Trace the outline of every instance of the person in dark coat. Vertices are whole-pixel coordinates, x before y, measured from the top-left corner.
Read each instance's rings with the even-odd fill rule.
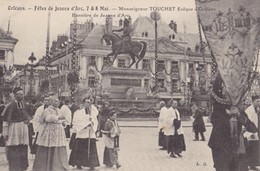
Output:
[[[3,119],[1,115],[5,107],[3,100],[0,100],[0,134],[2,134],[3,128]],[[0,147],[5,147],[5,143],[3,137],[0,137]]]
[[[195,138],[194,141],[199,141],[199,133],[201,137],[201,141],[205,141],[204,132],[206,131],[205,126],[205,124],[203,118],[203,108],[199,107],[196,110],[194,115],[193,116],[195,120],[193,122],[193,130],[195,134]]]
[[[104,130],[104,126],[106,122],[109,117],[109,114],[111,110],[110,110],[109,106],[109,102],[104,102],[103,107],[101,109],[99,115],[100,113],[98,120],[99,118],[99,129],[98,127],[99,133],[99,137],[102,137],[102,130]]]
[[[33,122],[32,124],[33,120],[31,120],[28,126],[29,134],[29,147],[31,152],[33,149],[33,135],[35,135],[34,131]],[[36,110],[37,110],[37,106],[36,101],[35,99],[32,99],[30,104],[28,105],[29,107],[31,117],[33,118]]]
[[[239,136],[235,144],[231,136],[231,128],[230,119],[232,118],[228,111],[231,107],[227,100],[225,100],[226,95],[225,94],[223,82],[219,74],[218,75],[213,85],[213,90],[211,94],[212,95],[213,109],[211,120],[212,126],[213,126],[212,130],[208,144],[212,151],[213,160],[216,171],[248,171],[247,165],[244,161],[245,152],[244,139]],[[237,116],[238,123],[237,130],[238,135],[243,135],[241,134],[242,128],[242,124],[248,131],[253,132],[257,132],[256,126],[251,122],[242,110]],[[238,147],[235,145],[239,145]]]
[[[80,108],[79,107],[75,101],[76,100],[72,100],[72,103],[70,108],[72,115],[71,121],[72,120],[73,122],[73,119],[75,111],[76,111]],[[71,126],[72,128],[72,125]]]
[[[5,107],[3,100],[0,100],[0,133],[2,133],[2,129],[3,119],[1,115]]]

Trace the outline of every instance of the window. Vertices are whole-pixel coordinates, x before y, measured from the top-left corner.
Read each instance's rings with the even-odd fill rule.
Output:
[[[144,88],[149,88],[149,79],[144,79]]]
[[[90,65],[93,65],[91,66],[96,65],[96,60],[95,56],[91,56],[89,60]]]
[[[108,58],[107,57],[103,57],[103,65],[107,64],[108,60]]]
[[[145,37],[148,37],[148,32],[145,32]]]
[[[171,65],[172,77],[173,78],[178,79],[179,77],[179,72],[178,61],[172,61]]]
[[[0,60],[5,60],[5,50],[0,50]]]
[[[193,63],[189,63],[189,67],[188,76],[191,77],[194,73],[194,67]]]
[[[179,92],[178,81],[176,80],[172,80],[172,92],[175,93],[179,93],[180,91]]]
[[[163,60],[158,60],[157,63],[157,68],[159,72],[162,71],[166,70],[165,69],[165,61]]]
[[[150,60],[148,59],[143,59],[143,64],[142,68],[147,71],[149,70],[150,64]]]
[[[158,79],[158,81],[160,88],[164,88],[165,87],[164,83],[164,79]]]
[[[125,60],[123,59],[118,59],[118,67],[121,68],[126,68],[125,64]]]
[[[93,88],[94,86],[95,88],[95,77],[89,77],[88,80],[88,86]]]

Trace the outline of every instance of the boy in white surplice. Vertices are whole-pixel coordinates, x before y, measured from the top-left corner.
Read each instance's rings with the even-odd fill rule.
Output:
[[[119,163],[118,159],[119,141],[119,137],[121,133],[121,131],[118,125],[118,123],[116,119],[117,118],[117,114],[113,111],[109,113],[109,117],[106,122],[102,131],[102,132],[105,136],[104,135],[105,141],[105,148],[104,153],[103,164],[104,164],[109,167],[113,167],[114,164],[118,168],[122,167],[121,166]]]

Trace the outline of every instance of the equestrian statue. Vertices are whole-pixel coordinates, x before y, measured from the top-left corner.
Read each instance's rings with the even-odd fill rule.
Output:
[[[143,58],[146,52],[147,45],[146,42],[142,41],[131,41],[131,36],[132,28],[130,27],[129,20],[127,19],[125,19],[123,28],[122,28],[118,30],[112,30],[112,33],[107,33],[103,35],[101,41],[105,40],[105,41],[107,45],[111,45],[111,41],[112,43],[112,52],[107,55],[107,58],[110,66],[113,65],[114,62],[116,58],[119,54],[129,54],[132,60],[132,63],[127,67],[129,68],[136,62],[136,69],[138,65],[138,64]],[[123,34],[121,37],[113,32],[123,32]],[[114,56],[113,60],[111,62],[110,57],[110,56]],[[139,58],[138,59],[137,63],[135,57]]]

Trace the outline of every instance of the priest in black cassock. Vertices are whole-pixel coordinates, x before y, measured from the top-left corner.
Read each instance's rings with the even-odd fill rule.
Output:
[[[28,167],[28,150],[29,138],[28,125],[30,120],[32,119],[30,114],[29,113],[29,109],[28,107],[23,100],[24,94],[23,90],[19,87],[15,87],[13,90],[13,93],[15,97],[15,100],[8,104],[2,114],[3,118],[3,135],[5,139],[6,143],[6,149],[7,147],[6,154],[9,166],[9,171],[22,171],[27,169]]]

